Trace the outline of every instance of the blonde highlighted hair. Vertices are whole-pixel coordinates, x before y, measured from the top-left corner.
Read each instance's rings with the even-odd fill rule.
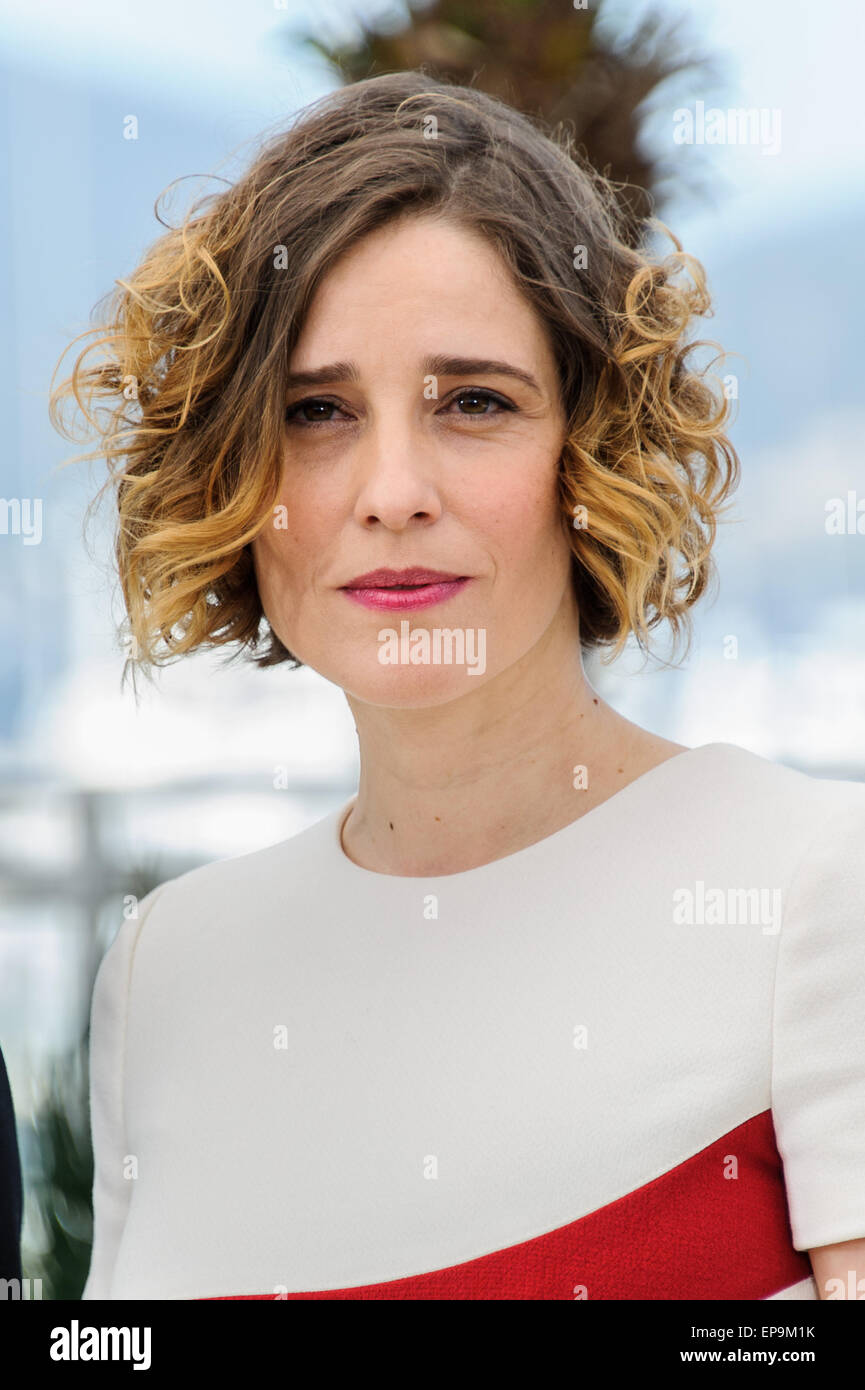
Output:
[[[273,632],[262,612],[249,543],[272,516],[283,465],[284,379],[312,297],[330,267],[355,242],[399,215],[432,213],[486,236],[546,325],[555,354],[568,429],[559,467],[559,497],[573,555],[572,570],[584,649],[611,647],[615,658],[631,634],[647,650],[649,629],[666,620],[675,639],[690,632],[689,611],[713,575],[712,547],[723,502],[738,483],[739,460],[725,432],[730,403],[690,354],[705,343],[687,341],[693,318],[712,313],[704,270],[664,225],[650,218],[634,237],[611,183],[583,160],[562,128],[551,130],[479,90],[432,79],[418,71],[380,75],[335,91],[300,112],[289,128],[264,142],[242,178],[200,201],[148,249],[139,266],[97,305],[101,316],[67,378],[50,393],[54,427],[73,439],[62,417],[63,402],[73,397],[101,446],[82,458],[105,457],[118,512],[115,552],[135,666],[148,670],[200,647],[234,644],[260,666],[298,661]],[[653,225],[668,234],[677,249],[661,260],[650,256],[644,240]]]

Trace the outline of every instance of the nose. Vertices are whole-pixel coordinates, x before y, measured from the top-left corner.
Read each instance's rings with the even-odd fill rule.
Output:
[[[421,429],[405,422],[399,423],[391,414],[371,426],[357,453],[357,491],[354,510],[355,519],[366,529],[377,525],[399,532],[412,525],[430,524],[441,516],[443,510],[433,446],[423,438]]]

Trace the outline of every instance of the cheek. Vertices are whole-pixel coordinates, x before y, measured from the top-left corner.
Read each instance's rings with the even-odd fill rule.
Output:
[[[563,531],[556,475],[551,476],[548,467],[534,479],[520,480],[522,485],[498,490],[494,505],[486,514],[487,534],[503,560],[512,565],[520,560],[526,564],[535,564],[562,546],[568,547]]]
[[[320,534],[317,530],[317,513],[307,506],[300,491],[296,488],[290,492],[284,488],[273,507],[269,521],[252,543],[253,559],[260,590],[264,587],[276,593],[280,588],[302,582],[320,546]]]
[[[299,576],[306,574],[317,558],[331,545],[337,520],[345,511],[345,498],[338,484],[335,470],[302,470],[295,467],[288,477],[288,467],[275,505],[274,520],[268,535],[269,547],[268,558],[290,569]]]
[[[252,548],[253,561],[260,600],[267,614],[276,609],[282,596],[296,584],[300,576],[301,560],[297,545],[297,539],[280,519],[278,513],[254,542]]]
[[[270,557],[270,544],[259,537],[250,546],[257,591],[262,608],[268,618],[271,611],[271,593],[272,561]]]

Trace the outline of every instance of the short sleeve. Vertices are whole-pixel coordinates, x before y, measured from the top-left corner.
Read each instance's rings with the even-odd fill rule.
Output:
[[[865,1237],[865,784],[847,782],[834,784],[830,811],[803,856],[782,904],[773,1014],[772,1106],[778,1150],[782,1159],[793,1243],[800,1250]]]
[[[131,1181],[123,1175],[127,1149],[124,1118],[124,1072],[126,1025],[133,958],[140,931],[154,902],[167,886],[167,882],[156,887],[138,902],[137,917],[124,920],[100,963],[94,983],[90,1013],[89,1072],[90,1123],[94,1165],[92,1197],[93,1207],[93,1237],[90,1265],[81,1300],[109,1299],[114,1269],[131,1196]]]

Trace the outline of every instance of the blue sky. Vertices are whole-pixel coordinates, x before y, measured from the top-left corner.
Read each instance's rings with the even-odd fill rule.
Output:
[[[0,0],[0,25],[18,63],[115,87],[131,109],[152,100],[220,114],[220,123],[229,140],[251,137],[270,122],[333,85],[315,56],[300,54],[287,64],[275,41],[287,26],[313,27],[318,34],[350,35],[355,12],[366,17],[394,12],[394,4],[337,0],[285,0],[285,5],[264,0],[149,0],[145,6],[122,0],[26,0]],[[729,79],[734,103],[782,110],[784,150],[778,159],[761,159],[759,150],[724,151],[723,174],[739,184],[742,214],[751,217],[806,216],[828,202],[844,200],[865,174],[865,144],[861,137],[861,59],[865,29],[862,8],[843,0],[715,0],[608,0],[603,13],[610,23],[633,25],[649,7],[682,17],[698,44],[717,57]],[[662,121],[657,138],[667,138]]]

